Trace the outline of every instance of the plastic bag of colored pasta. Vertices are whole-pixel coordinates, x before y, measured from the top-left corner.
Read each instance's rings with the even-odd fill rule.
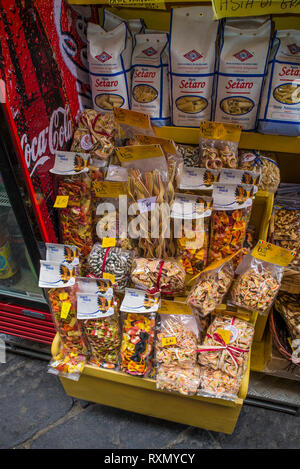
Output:
[[[70,379],[74,381],[78,381],[80,377],[84,367],[86,363],[87,357],[84,355],[79,355],[71,353],[66,355],[64,351],[60,351],[55,357],[53,357],[48,365],[48,373],[54,374],[54,375]]]
[[[241,386],[242,378],[238,376],[233,377],[225,373],[220,370],[215,370],[202,366],[200,368],[200,386],[197,395],[205,397],[226,399],[233,400],[237,398],[240,387]]]
[[[168,366],[160,365],[157,370],[156,377],[156,385],[157,389],[179,393],[185,395],[191,396],[196,394],[199,386],[200,380],[200,367],[198,364],[194,364],[194,365],[188,368],[179,368],[175,366]]]
[[[221,261],[216,261],[205,268],[197,277],[187,297],[187,303],[196,308],[201,315],[206,316],[216,309],[217,306],[221,304],[230,287],[234,277],[234,266],[232,256],[228,256],[228,258]]]
[[[251,212],[254,195],[257,191],[257,187],[252,185],[238,184],[223,184],[215,183],[213,190],[213,207],[211,219],[211,228],[209,254],[208,259],[209,263],[223,258],[236,252],[243,247]]]
[[[254,333],[254,326],[248,322],[229,315],[217,315],[207,330],[206,336],[203,343],[198,350],[198,358],[199,364],[213,370],[220,370],[232,377],[241,377],[244,375],[248,361]]]

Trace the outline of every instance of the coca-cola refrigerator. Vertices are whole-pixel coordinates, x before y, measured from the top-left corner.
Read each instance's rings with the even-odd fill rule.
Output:
[[[53,164],[55,150],[69,150],[77,116],[83,109],[91,107],[91,96],[87,63],[86,32],[88,20],[97,23],[98,8],[90,6],[71,6],[64,0],[0,0],[0,334],[7,334],[40,343],[48,344],[52,342],[55,332],[51,316],[43,290],[38,287],[39,260],[44,256],[44,242],[59,242],[56,211],[53,207],[55,198],[53,177],[49,171]]]

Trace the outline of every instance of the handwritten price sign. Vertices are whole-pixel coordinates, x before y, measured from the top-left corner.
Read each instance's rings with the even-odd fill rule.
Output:
[[[227,17],[238,17],[262,15],[275,14],[300,14],[300,0],[212,0],[212,4],[214,12],[215,19],[219,19]]]

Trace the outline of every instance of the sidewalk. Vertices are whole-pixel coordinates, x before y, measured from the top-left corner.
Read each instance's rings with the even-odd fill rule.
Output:
[[[14,354],[8,352],[5,365],[0,363],[0,448],[49,449],[138,449],[182,449],[259,448],[270,449],[281,448],[285,449],[300,448],[300,432],[299,417],[251,406],[244,405],[233,435],[227,435],[186,426],[96,404],[84,404],[66,395],[57,377],[47,373],[47,362]]]

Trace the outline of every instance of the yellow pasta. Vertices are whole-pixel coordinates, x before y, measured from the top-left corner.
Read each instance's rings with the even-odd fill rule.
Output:
[[[221,109],[228,114],[240,115],[251,111],[254,105],[252,101],[246,98],[240,97],[236,97],[238,98],[227,98],[222,101],[221,105]]]
[[[97,106],[98,106],[103,109],[111,110],[117,107],[121,107],[124,101],[122,97],[115,95],[104,94],[97,96],[95,100]]]
[[[274,90],[274,97],[279,101],[283,103],[290,104],[295,104],[300,102],[300,85],[285,84],[278,87]]]
[[[147,85],[139,85],[133,88],[133,98],[138,102],[146,103],[152,101],[156,98],[158,94],[156,90],[152,87]]]
[[[207,105],[207,101],[203,98],[195,96],[187,96],[177,99],[176,103],[176,107],[181,111],[189,113],[197,113],[203,110]]]

